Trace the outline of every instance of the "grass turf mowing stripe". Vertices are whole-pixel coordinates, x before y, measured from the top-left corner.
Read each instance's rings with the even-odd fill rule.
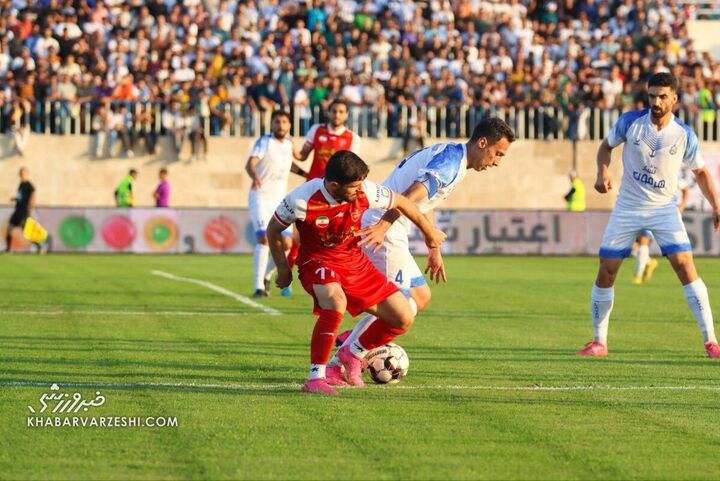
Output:
[[[161,311],[143,311],[111,310],[56,310],[52,311],[32,310],[4,310],[0,309],[0,315],[26,315],[49,316],[80,315],[106,315],[129,316],[153,316],[157,315],[170,316],[174,315],[183,316],[244,316],[252,314],[245,312],[231,312],[209,311],[175,311],[171,310]]]
[[[552,392],[577,391],[720,391],[720,386],[699,385],[679,386],[620,386],[598,385],[556,386],[503,386],[481,385],[422,385],[418,386],[392,385],[386,389],[412,391],[428,391],[432,390],[441,391],[471,390],[486,391],[523,391]],[[127,383],[99,382],[80,382],[70,381],[58,383],[67,387],[88,388],[148,389],[156,388],[161,389],[176,388],[180,390],[199,388],[204,389],[227,390],[273,391],[277,390],[300,389],[301,383],[243,383],[227,384],[132,382]],[[46,381],[17,380],[0,380],[0,386],[13,387],[48,387],[56,382]]]
[[[206,281],[191,278],[179,277],[163,271],[154,270],[150,272],[154,275],[180,282],[186,282],[202,286],[234,299],[251,307],[258,309],[267,314],[277,316],[281,315],[281,312],[277,310],[258,303],[246,297]]]

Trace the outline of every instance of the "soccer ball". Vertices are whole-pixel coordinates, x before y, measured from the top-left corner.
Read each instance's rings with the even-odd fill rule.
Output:
[[[367,365],[367,371],[374,382],[380,384],[397,383],[407,374],[409,367],[409,358],[403,348],[393,343],[390,343],[372,350],[366,357]]]

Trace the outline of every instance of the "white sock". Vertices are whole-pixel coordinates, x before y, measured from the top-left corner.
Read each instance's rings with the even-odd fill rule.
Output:
[[[351,333],[342,345],[337,349],[347,346],[352,346],[353,343],[359,339],[362,334],[377,318],[375,315],[368,314],[357,322],[353,329]],[[333,355],[328,364],[331,366],[340,364],[337,354]]]
[[[311,364],[309,378],[310,380],[320,378],[325,378],[326,376],[326,367],[325,365],[317,364]]]
[[[410,304],[413,315],[416,316],[418,312],[418,309],[416,301],[411,297],[409,297],[408,300]]]
[[[683,286],[687,302],[697,321],[705,342],[717,342],[715,335],[712,313],[709,301],[708,291],[703,281],[700,278],[688,284]]]
[[[267,266],[265,270],[264,279],[269,280],[272,276],[272,275],[275,270],[275,264],[273,259],[271,255],[268,258]]]
[[[362,359],[367,355],[368,351],[360,342],[359,339],[350,344],[350,350],[352,354],[361,359]]]
[[[607,340],[610,314],[612,310],[614,298],[614,291],[613,287],[607,288],[600,288],[594,284],[592,288],[591,299],[591,316],[594,332],[595,341],[607,346]]]
[[[264,278],[269,255],[269,246],[259,243],[255,245],[254,254],[254,264],[255,286],[255,290],[259,289],[264,290]]]
[[[649,250],[649,245],[640,245],[637,250],[636,264],[635,277],[642,277],[646,267],[650,259]]]

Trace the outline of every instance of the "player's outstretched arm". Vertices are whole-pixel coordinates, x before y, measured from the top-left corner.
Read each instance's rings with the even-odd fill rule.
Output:
[[[608,142],[606,138],[601,144],[598,150],[597,157],[597,169],[598,169],[596,182],[594,188],[601,193],[607,193],[612,189],[612,185],[609,174],[609,167],[611,160],[611,153],[613,149]]]
[[[403,215],[397,207],[386,211],[379,222],[358,232],[364,238],[360,241],[360,245],[371,248],[373,252],[377,252],[381,248],[384,243],[384,239],[387,232],[395,221]],[[414,203],[428,198],[428,192],[426,187],[420,182],[415,182],[402,194],[409,200]],[[429,217],[431,225],[433,217]]]
[[[394,201],[395,207],[421,230],[425,238],[425,242],[428,248],[438,248],[445,241],[446,237],[445,233],[435,228],[421,212],[413,202],[404,196],[396,193],[394,197]]]
[[[705,167],[693,170],[697,183],[704,196],[708,201],[713,211],[712,215],[715,231],[720,231],[720,213],[716,189],[713,181],[709,173]]]
[[[284,253],[284,246],[282,240],[282,232],[287,226],[282,225],[274,216],[269,223],[266,232],[268,239],[270,251],[277,268],[277,274],[276,283],[277,287],[282,288],[289,286],[292,281],[292,273]]]

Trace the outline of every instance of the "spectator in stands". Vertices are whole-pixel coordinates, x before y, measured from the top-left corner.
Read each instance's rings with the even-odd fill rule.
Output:
[[[145,147],[148,154],[153,155],[155,154],[158,134],[157,133],[155,123],[155,117],[153,113],[153,108],[149,105],[141,105],[135,117],[135,124],[137,127],[136,133],[133,139],[133,150],[136,150],[137,142],[138,139],[144,139]]]
[[[97,109],[92,121],[92,130],[95,135],[95,144],[94,151],[96,159],[104,157],[106,141],[108,141],[111,133],[111,127],[114,121],[114,114],[108,111],[105,104],[100,104]]]

